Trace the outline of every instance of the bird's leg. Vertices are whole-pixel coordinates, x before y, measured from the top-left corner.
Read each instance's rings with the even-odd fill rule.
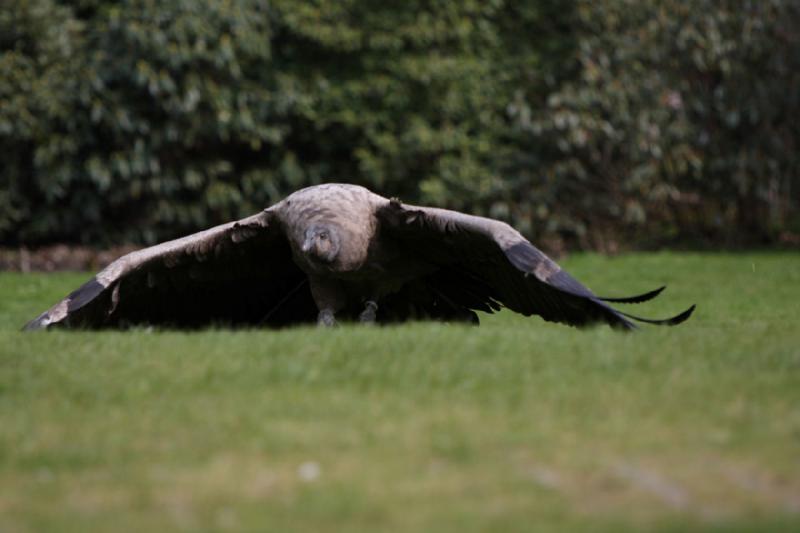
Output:
[[[320,327],[332,327],[337,325],[333,309],[325,308],[320,311],[318,315],[317,324]]]
[[[359,316],[359,322],[367,324],[374,324],[376,321],[376,313],[378,306],[376,302],[372,300],[367,300],[365,303],[365,308]]]
[[[317,322],[318,326],[323,327],[331,327],[336,325],[335,313],[345,308],[348,300],[347,293],[344,289],[338,282],[309,276],[310,287],[314,301],[319,311]]]

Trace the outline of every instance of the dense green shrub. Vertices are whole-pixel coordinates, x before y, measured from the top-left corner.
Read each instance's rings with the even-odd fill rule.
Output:
[[[621,237],[638,245],[735,237],[737,242],[774,241],[782,231],[798,229],[797,111],[799,94],[800,18],[796,2],[772,0],[755,2],[698,0],[590,1],[488,1],[250,0],[124,0],[21,0],[0,7],[0,243],[31,245],[58,240],[104,244],[114,241],[153,242],[253,212],[301,186],[326,181],[358,182],[386,195],[469,210],[510,220],[532,236],[567,238],[585,246],[602,246]]]
[[[789,0],[692,0],[633,0],[625,1],[579,1],[573,33],[579,40],[567,69],[575,74],[553,84],[545,101],[523,94],[512,104],[520,158],[506,174],[515,186],[514,196],[538,198],[530,214],[534,225],[547,223],[596,246],[605,238],[623,235],[641,245],[663,242],[694,243],[723,239],[732,244],[774,241],[782,231],[800,229],[800,160],[797,155],[800,134],[800,50],[800,3]]]
[[[80,25],[68,9],[55,4],[49,0],[25,0],[14,4],[3,4],[0,9],[0,238],[5,241],[23,241],[32,234],[47,239],[51,234],[58,239],[60,230],[67,230],[63,236],[74,237],[80,228],[74,226],[70,230],[60,227],[65,218],[75,224],[80,217],[78,207],[69,203],[65,188],[70,178],[63,173],[63,168],[53,164],[57,158],[74,159],[83,140],[75,137],[69,129],[74,108],[73,99],[83,54],[80,48]],[[40,209],[46,205],[52,209]]]

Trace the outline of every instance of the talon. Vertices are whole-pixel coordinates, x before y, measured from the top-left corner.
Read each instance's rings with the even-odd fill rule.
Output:
[[[319,312],[317,323],[318,327],[332,327],[337,325],[333,311],[327,309]]]
[[[372,324],[376,322],[376,313],[378,306],[376,302],[369,300],[365,302],[365,308],[359,316],[359,321],[363,323]]]

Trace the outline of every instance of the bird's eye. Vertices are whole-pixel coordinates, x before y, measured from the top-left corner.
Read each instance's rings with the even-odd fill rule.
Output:
[[[327,233],[321,233],[319,237],[320,237],[321,240],[327,240],[328,236]]]

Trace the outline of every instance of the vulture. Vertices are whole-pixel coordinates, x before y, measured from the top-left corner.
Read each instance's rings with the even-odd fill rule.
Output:
[[[363,323],[388,323],[427,319],[478,323],[477,311],[491,313],[504,307],[522,314],[574,326],[602,323],[624,330],[636,329],[636,322],[670,325],[681,323],[693,313],[694,305],[674,317],[658,320],[642,318],[615,309],[611,304],[632,304],[654,299],[664,287],[634,297],[598,297],[506,223],[440,208],[411,206],[376,194],[363,187],[349,184],[325,184],[302,189],[254,215],[122,256],[24,327],[29,331],[58,326],[72,328],[123,328],[137,325],[176,328],[196,328],[212,325],[255,327],[280,327],[311,322],[332,327],[339,320],[357,320]]]

